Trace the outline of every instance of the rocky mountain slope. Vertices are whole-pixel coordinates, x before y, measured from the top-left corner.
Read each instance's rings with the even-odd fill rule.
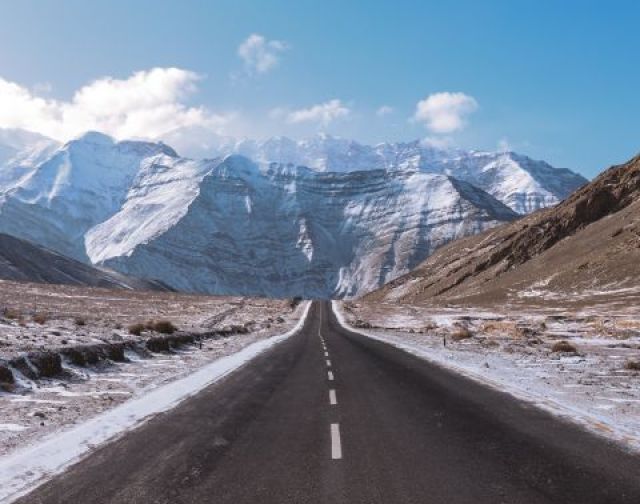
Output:
[[[166,144],[135,141],[117,142],[101,133],[89,133],[30,163],[21,163],[18,171],[2,168],[3,181],[0,185],[0,231],[40,244],[88,264],[101,265],[136,276],[162,280],[174,288],[209,293],[323,297],[360,295],[412,269],[440,246],[453,239],[474,234],[518,216],[504,204],[515,201],[520,211],[555,203],[567,186],[581,182],[580,176],[508,153],[498,154],[435,151],[415,143],[368,147],[323,135],[294,145],[310,168],[304,168],[286,160],[288,139],[273,139],[271,147],[252,151],[258,162],[237,155],[201,160],[182,158]],[[246,151],[236,146],[231,151]]]
[[[232,156],[210,167],[188,205],[181,206],[179,211],[166,212],[157,202],[169,189],[154,176],[140,179],[122,210],[87,234],[87,249],[93,261],[130,274],[143,277],[153,274],[181,290],[289,296],[295,293],[308,297],[349,296],[370,290],[413,267],[439,246],[454,238],[478,232],[515,216],[513,212],[484,192],[470,185],[445,176],[412,172],[388,172],[381,170],[343,174],[319,174],[304,168],[274,166],[266,172],[245,157]],[[133,225],[142,218],[157,224],[140,228]]]
[[[402,303],[471,303],[475,304],[513,302],[530,299],[539,302],[578,301],[582,299],[613,301],[640,297],[640,155],[624,164],[610,168],[559,205],[528,216],[515,222],[498,227],[482,234],[453,242],[439,250],[409,274],[398,278],[366,297],[370,301],[390,301]]]
[[[484,190],[518,213],[525,214],[557,203],[588,181],[583,177],[566,169],[557,169],[542,161],[537,161],[510,151],[488,152],[454,149],[439,149],[419,141],[404,143],[382,143],[374,146],[366,145],[350,140],[322,134],[298,142],[285,137],[274,137],[264,141],[248,140],[221,139],[212,152],[219,156],[241,154],[259,163],[268,164],[272,162],[309,167],[317,171],[328,172],[345,172],[375,169],[394,170],[408,170],[449,175],[468,182]]]
[[[65,284],[96,287],[150,290],[168,290],[160,283],[131,278],[117,272],[99,269],[61,255],[26,241],[4,234],[0,234],[0,279],[13,281],[58,284]]]

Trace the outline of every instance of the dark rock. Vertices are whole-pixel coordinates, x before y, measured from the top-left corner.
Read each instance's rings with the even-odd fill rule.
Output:
[[[0,362],[0,384],[14,384],[15,380],[13,374],[11,370],[6,362]]]

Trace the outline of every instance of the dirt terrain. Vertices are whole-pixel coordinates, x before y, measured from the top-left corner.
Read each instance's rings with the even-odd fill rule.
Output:
[[[299,304],[291,300],[276,300],[186,295],[168,292],[118,290],[59,285],[27,284],[2,281],[0,287],[0,455],[20,447],[44,435],[85,420],[132,397],[144,394],[149,389],[187,374],[209,362],[237,351],[254,341],[287,331],[299,319]]]
[[[640,156],[625,164],[612,167],[557,206],[534,213],[515,222],[500,226],[482,234],[456,241],[441,248],[412,272],[389,283],[380,289],[365,296],[365,300],[417,304],[444,305],[449,304],[492,307],[509,304],[514,307],[534,305],[552,307],[559,303],[570,309],[603,304],[610,307],[635,306],[640,299]]]

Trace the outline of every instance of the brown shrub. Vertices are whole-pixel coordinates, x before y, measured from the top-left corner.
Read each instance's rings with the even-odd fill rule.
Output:
[[[82,317],[76,317],[74,320],[75,325],[80,326],[85,326],[86,324],[86,319]]]
[[[49,317],[46,313],[37,313],[33,315],[32,320],[36,323],[42,325],[43,325],[47,322]]]
[[[11,320],[17,320],[21,318],[21,315],[19,311],[12,308],[5,308],[4,312],[3,314],[4,318]]]
[[[634,360],[628,360],[625,364],[625,369],[635,371],[640,371],[640,361]]]
[[[551,347],[552,352],[578,353],[576,347],[564,339],[553,344],[552,349]]]
[[[451,339],[454,341],[459,341],[467,339],[472,338],[473,334],[472,333],[468,328],[464,327],[460,327],[451,334]]]
[[[140,336],[143,330],[145,330],[145,325],[140,323],[136,323],[129,326],[128,329],[129,334]]]
[[[159,320],[153,324],[153,329],[157,332],[164,334],[172,334],[177,331],[176,327],[171,321],[167,320]]]

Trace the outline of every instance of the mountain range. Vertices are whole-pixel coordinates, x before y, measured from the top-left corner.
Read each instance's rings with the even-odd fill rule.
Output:
[[[516,219],[518,215],[556,204],[587,180],[574,173],[510,152],[484,152],[436,149],[418,142],[371,146],[323,135],[300,141],[277,137],[262,142],[226,139],[218,144],[213,158],[196,160],[182,157],[164,142],[118,141],[94,131],[62,146],[30,132],[4,131],[0,135],[0,231],[41,245],[87,264],[107,267],[137,277],[160,280],[173,288],[192,292],[276,296],[335,297],[360,295],[406,273],[449,241]]]
[[[625,163],[609,168],[557,206],[543,210],[477,235],[453,242],[441,248],[413,270],[366,296],[369,301],[376,302],[444,304],[459,303],[473,305],[500,305],[532,302],[546,304],[594,302],[636,306],[640,295],[640,155]]]

